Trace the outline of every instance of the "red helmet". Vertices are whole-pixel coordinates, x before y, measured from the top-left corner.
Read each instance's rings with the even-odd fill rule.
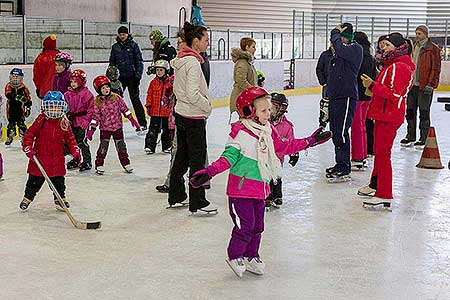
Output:
[[[110,81],[107,76],[103,75],[100,75],[95,78],[93,82],[94,89],[100,94],[100,90],[101,86],[105,85],[106,84],[111,85]]]
[[[259,87],[251,87],[241,92],[237,99],[236,103],[236,107],[239,115],[242,118],[250,119],[255,117],[255,109],[252,104],[254,100],[260,97],[265,96],[270,94],[263,88]]]
[[[80,87],[85,85],[87,80],[86,78],[86,74],[83,70],[79,69],[77,69],[73,71],[72,72],[70,75],[70,80],[75,80],[78,84],[79,88]]]

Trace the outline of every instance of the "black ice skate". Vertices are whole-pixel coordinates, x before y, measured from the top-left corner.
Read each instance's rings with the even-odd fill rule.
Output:
[[[326,176],[328,183],[337,183],[346,182],[351,180],[350,172],[342,172],[336,171],[334,172],[326,175]]]
[[[330,167],[325,170],[326,175],[334,173],[336,170],[336,166],[332,166],[334,167]]]
[[[411,147],[415,141],[415,140],[407,138],[405,138],[400,141],[400,145],[403,147]]]
[[[149,148],[145,148],[144,150],[147,155],[151,155],[155,153],[155,150],[153,150]]]
[[[352,168],[355,170],[361,171],[365,171],[368,167],[367,160],[365,159],[363,160],[355,160],[351,162]]]
[[[79,170],[80,172],[87,171],[87,170],[91,170],[92,168],[92,167],[91,163],[85,162],[84,162],[80,165]]]
[[[97,166],[96,169],[96,174],[99,175],[103,175],[105,171],[104,167],[102,166]]]
[[[372,208],[381,206],[383,208],[389,210],[387,211],[392,211],[391,208],[391,203],[389,199],[385,199],[376,197],[373,197],[363,201],[363,207],[366,208]]]
[[[5,142],[5,145],[8,146],[12,144],[13,140],[13,136],[8,136]]]
[[[78,168],[78,162],[75,160],[73,159],[67,163],[66,166],[67,170],[72,170]]]
[[[63,208],[58,200],[54,200],[55,208],[59,211],[60,211],[64,212],[64,208]],[[66,208],[70,208],[70,204],[69,203],[66,199],[62,199]]]
[[[168,186],[165,184],[161,185],[156,186],[156,190],[161,193],[168,193],[169,191],[169,186]]]
[[[275,199],[266,199],[265,202],[265,209],[266,211],[270,211],[272,208],[275,209],[279,209],[282,203],[282,200],[279,198]],[[276,200],[281,200],[281,204],[279,204],[280,202]]]
[[[27,210],[32,201],[25,197],[23,197],[23,198],[20,204],[19,203],[19,208],[24,211]]]
[[[426,142],[427,141],[421,140],[420,140],[416,142],[415,141],[414,146],[415,150],[423,150],[425,146]]]

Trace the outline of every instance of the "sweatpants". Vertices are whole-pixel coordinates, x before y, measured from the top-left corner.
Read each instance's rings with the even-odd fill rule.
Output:
[[[353,119],[356,106],[356,99],[348,97],[346,98],[334,98],[330,99],[329,107],[330,121],[330,129],[333,135],[333,141],[335,148],[335,152],[336,170],[339,172],[351,173],[350,152],[350,139],[349,132]]]
[[[203,169],[205,165],[207,149],[206,136],[206,120],[202,119],[190,119],[176,114],[175,118],[176,124],[176,130],[177,148],[171,171],[170,180],[170,186],[168,199],[169,205],[181,202],[187,199],[183,177],[189,168],[189,177],[197,171]],[[209,205],[209,202],[206,200],[204,187],[194,189],[189,183],[189,211],[195,211]]]
[[[120,162],[123,167],[130,164],[129,156],[128,155],[123,133],[123,127],[115,131],[111,131],[101,130],[100,133],[100,142],[96,157],[95,166],[104,166],[104,160],[107,154],[109,146],[110,138],[113,138]]]
[[[370,187],[376,190],[375,196],[386,199],[393,199],[392,186],[392,175],[391,152],[394,141],[398,130],[402,124],[388,123],[390,122],[375,121],[374,136],[374,149],[375,153],[374,158],[374,165],[372,173]]]
[[[229,197],[229,213],[232,219],[234,226],[228,248],[228,257],[230,260],[239,258],[248,257],[250,258],[259,257],[259,250],[261,239],[261,235],[264,230],[264,224],[265,202],[263,199],[257,199],[235,198]]]
[[[407,101],[406,119],[408,124],[407,129],[407,138],[410,140],[416,140],[417,114],[417,109],[419,109],[420,117],[419,115],[419,120],[420,140],[425,141],[427,137],[430,126],[430,112],[433,95],[433,93],[427,95],[423,93],[425,92],[419,90],[419,86],[414,86],[408,94]]]
[[[40,190],[46,179],[42,176],[37,176],[29,174],[28,181],[27,179],[24,195],[24,197],[31,201],[33,201],[36,195]],[[65,197],[65,188],[66,190],[65,181],[65,176],[56,176],[54,177],[50,177],[50,180],[63,200]],[[58,198],[53,194],[55,200]]]
[[[352,160],[363,160],[367,158],[367,140],[366,123],[366,119],[370,103],[370,101],[357,101],[356,108],[353,121],[351,127],[351,146]]]

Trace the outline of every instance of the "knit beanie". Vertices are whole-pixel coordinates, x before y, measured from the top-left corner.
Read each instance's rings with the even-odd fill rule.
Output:
[[[429,33],[429,30],[427,26],[425,25],[421,25],[417,27],[416,30],[416,31],[420,31],[423,32],[427,37]]]
[[[390,35],[385,36],[383,40],[386,40],[392,43],[396,48],[404,44],[406,41],[402,35],[403,34],[397,33],[399,32],[396,32],[392,33],[388,34]]]
[[[45,38],[43,42],[43,46],[44,50],[47,50],[56,49],[56,35],[54,34],[51,35]]]
[[[343,23],[342,26],[342,28],[346,27],[346,29],[342,32],[342,36],[352,41],[354,40],[353,28],[352,24],[348,23]]]
[[[118,34],[123,33],[129,34],[128,28],[124,26],[120,26],[118,29]]]

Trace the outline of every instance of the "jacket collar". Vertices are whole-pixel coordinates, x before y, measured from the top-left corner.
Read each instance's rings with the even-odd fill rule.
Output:
[[[202,56],[196,51],[190,47],[187,46],[183,46],[178,55],[179,58],[182,58],[188,56],[194,56],[202,65],[204,62],[204,60]]]

